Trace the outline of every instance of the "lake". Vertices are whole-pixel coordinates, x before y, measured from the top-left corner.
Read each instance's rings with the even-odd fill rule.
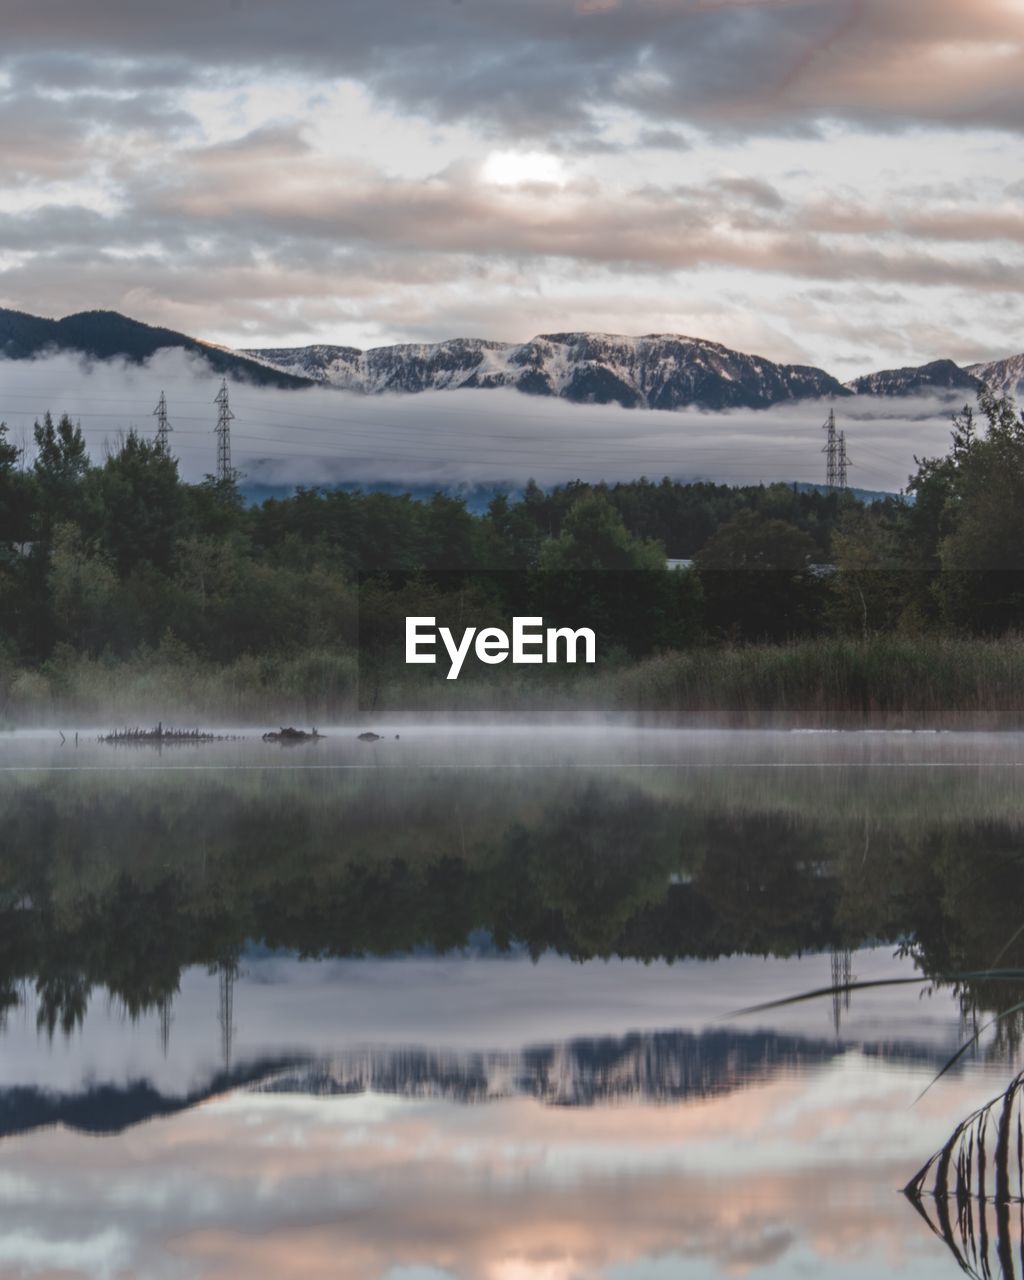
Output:
[[[1021,1067],[1022,1014],[987,1023],[1024,996],[1024,900],[1024,734],[699,732],[596,723],[567,728],[396,723],[374,724],[379,741],[358,742],[359,724],[292,746],[237,729],[212,743],[128,747],[44,731],[0,735],[0,1275],[7,1277],[339,1277],[343,1280],[705,1280],[724,1278],[1022,1275],[1020,1220],[984,1195],[970,1219],[930,1194],[912,1203],[900,1189],[975,1109],[1001,1094]],[[936,1081],[958,1046],[978,1029],[978,1042]]]

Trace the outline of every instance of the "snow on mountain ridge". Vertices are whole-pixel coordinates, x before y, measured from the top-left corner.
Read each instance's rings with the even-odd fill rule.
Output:
[[[276,369],[363,394],[468,388],[512,387],[530,394],[555,396],[579,403],[615,403],[628,407],[673,409],[691,404],[710,409],[737,407],[766,407],[781,401],[851,394],[827,372],[810,366],[778,364],[759,356],[746,355],[710,341],[677,335],[632,336],[579,332],[543,333],[522,344],[462,338],[431,344],[404,344],[367,350],[319,345],[295,349],[254,349],[244,353]]]
[[[854,393],[885,396],[908,395],[930,390],[945,392],[967,391],[976,392],[980,385],[978,378],[948,359],[940,359],[921,366],[904,367],[879,371],[856,378],[844,384]]]
[[[1011,396],[1019,402],[1024,402],[1024,353],[995,361],[978,363],[966,366],[966,372],[986,383],[996,395]]]

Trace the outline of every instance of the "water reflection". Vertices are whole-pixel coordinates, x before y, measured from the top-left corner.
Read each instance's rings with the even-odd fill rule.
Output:
[[[502,1280],[506,1277],[627,1277],[732,1275],[942,1275],[942,1245],[920,1228],[895,1190],[908,1146],[930,1136],[972,1097],[962,1080],[940,1110],[914,1116],[909,1105],[922,1073],[896,1076],[854,1055],[812,1080],[791,1079],[688,1107],[635,1103],[592,1109],[545,1107],[523,1098],[468,1109],[437,1100],[370,1094],[331,1098],[238,1092],[182,1114],[101,1142],[59,1128],[8,1140],[0,1148],[5,1183],[0,1218],[0,1262],[17,1274],[30,1248],[43,1269],[73,1256],[74,1274],[230,1277],[389,1277],[406,1274]]]
[[[993,1088],[1020,1046],[1021,1015],[1009,1017],[915,1109],[910,1104],[951,1053],[964,1027],[1024,998],[1024,984],[950,980],[951,974],[1024,964],[1019,908],[1024,892],[1024,781],[1019,740],[1010,736],[451,732],[403,729],[370,745],[336,731],[307,754],[234,740],[144,754],[18,738],[0,745],[0,1274],[303,1275],[545,1277],[811,1273],[883,1276],[900,1263],[924,1276],[969,1259],[955,1232],[927,1233],[893,1191]],[[931,985],[855,995],[723,1023],[730,1010],[837,981],[913,974]]]
[[[947,1054],[944,1048],[908,1040],[856,1044],[767,1032],[720,1031],[660,1032],[531,1046],[515,1051],[464,1051],[403,1047],[362,1048],[311,1059],[248,1060],[244,1066],[220,1070],[204,1085],[178,1096],[166,1094],[148,1080],[117,1085],[86,1080],[73,1093],[23,1084],[0,1090],[0,1138],[55,1124],[89,1133],[112,1134],[154,1118],[180,1112],[241,1087],[257,1093],[339,1097],[370,1092],[406,1098],[433,1098],[466,1105],[529,1097],[547,1106],[590,1107],[626,1103],[671,1103],[714,1098],[826,1066],[855,1050],[864,1058],[893,1066],[940,1069]]]

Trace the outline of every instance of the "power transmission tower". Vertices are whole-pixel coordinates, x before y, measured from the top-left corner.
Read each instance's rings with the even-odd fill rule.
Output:
[[[167,406],[165,393],[161,391],[160,398],[157,406],[152,415],[157,417],[158,422],[155,440],[156,447],[165,452],[169,451],[168,433],[173,430],[168,421]]]
[[[164,1057],[166,1058],[168,1054],[171,1027],[173,1020],[172,999],[165,997],[160,1000],[158,1007],[160,1031],[160,1039]]]
[[[233,1009],[234,987],[238,971],[237,963],[233,960],[219,967],[219,996],[218,1019],[221,1035],[221,1052],[225,1072],[230,1072],[232,1061],[234,1036],[236,1029],[233,1019]]]
[[[826,443],[822,450],[826,455],[826,484],[831,489],[837,487],[838,470],[839,436],[836,429],[834,410],[830,409],[827,422],[822,427],[827,433]]]
[[[852,966],[852,953],[848,948],[839,951],[833,950],[831,956],[832,995],[833,1009],[833,1024],[836,1037],[838,1038],[844,1013],[848,1013],[850,1008],[850,992],[849,988],[853,981]]]
[[[848,486],[848,467],[853,465],[848,455],[847,451],[845,431],[839,433],[836,468],[837,474],[837,481],[839,488],[845,490]]]
[[[220,390],[214,401],[219,410],[218,421],[215,431],[218,436],[217,481],[229,483],[235,479],[231,461],[230,424],[235,416],[230,409],[227,385],[224,379]]]

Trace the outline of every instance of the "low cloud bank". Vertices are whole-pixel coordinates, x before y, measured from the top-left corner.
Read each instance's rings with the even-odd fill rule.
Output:
[[[388,484],[416,486],[519,485],[532,477],[544,486],[579,478],[587,481],[673,478],[734,484],[782,481],[823,482],[825,472],[823,423],[831,403],[819,401],[727,412],[626,410],[616,406],[582,406],[512,391],[456,391],[365,397],[320,387],[298,392],[231,384],[233,463],[250,482],[281,485]],[[121,361],[87,363],[63,353],[31,361],[0,362],[0,421],[7,422],[12,440],[32,455],[32,425],[46,410],[78,419],[96,460],[133,426],[147,436],[156,430],[152,415],[161,391],[166,392],[172,430],[171,443],[185,479],[193,482],[216,469],[215,396],[220,384],[200,359],[168,349],[140,367]],[[915,468],[914,457],[946,452],[951,414],[964,399],[931,395],[903,398],[853,397],[835,402],[838,424],[846,433],[851,460],[850,483],[858,488],[899,491]]]

